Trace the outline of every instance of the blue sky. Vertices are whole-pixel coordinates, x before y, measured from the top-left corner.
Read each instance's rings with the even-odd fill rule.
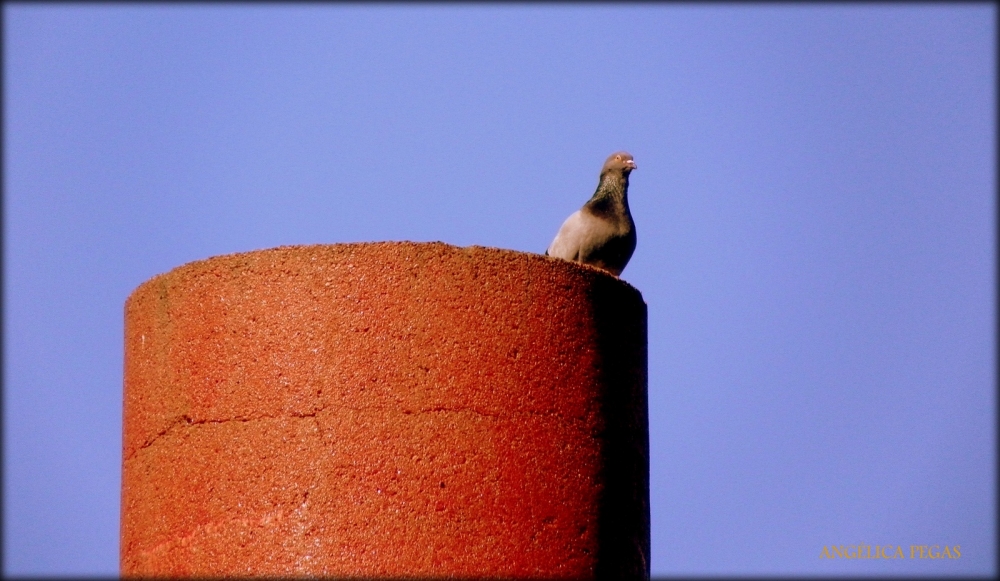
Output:
[[[292,244],[393,240],[433,241],[543,252],[563,220],[593,193],[604,157],[625,148],[637,161],[629,195],[640,243],[623,275],[648,302],[653,575],[708,574],[995,574],[996,403],[995,372],[996,9],[991,5],[334,5],[4,5],[3,494],[4,575],[114,575],[118,566],[123,301],[135,287],[156,274],[208,256]],[[824,560],[824,545],[961,545],[961,559]]]

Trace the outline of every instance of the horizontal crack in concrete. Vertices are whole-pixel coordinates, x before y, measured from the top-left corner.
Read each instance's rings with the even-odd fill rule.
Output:
[[[469,413],[486,418],[497,419],[504,416],[497,413],[491,413],[472,407],[458,407],[436,406],[413,410],[402,410],[380,406],[375,406],[363,408],[356,408],[339,404],[329,403],[325,406],[307,413],[293,413],[281,416],[269,416],[265,415],[247,418],[241,417],[226,419],[192,419],[188,414],[183,414],[177,417],[166,427],[148,439],[144,443],[133,450],[123,461],[129,461],[141,451],[150,447],[156,442],[176,429],[208,424],[220,424],[236,422],[245,423],[262,420],[273,420],[285,418],[304,419],[309,418],[316,419],[318,414],[326,411],[327,407],[332,407],[349,410],[355,412],[370,412],[401,413],[405,415],[416,415],[442,413]],[[548,417],[556,414],[526,410],[510,412],[505,416],[543,416]]]
[[[240,417],[228,419],[202,419],[196,420],[185,414],[180,415],[166,427],[148,439],[141,445],[134,449],[123,461],[129,461],[142,450],[149,448],[154,443],[166,435],[180,426],[185,428],[198,425],[231,423],[233,422],[246,423],[259,420],[272,420],[284,418],[294,418],[298,419],[311,418],[315,418],[317,414],[320,410],[315,410],[311,412],[298,414],[294,413],[284,416],[260,416],[249,418],[244,418]]]
[[[493,418],[495,419],[500,417],[500,414],[494,414],[482,411],[472,407],[467,407],[455,408],[443,406],[436,406],[413,411],[405,411],[401,412],[407,415],[418,414],[438,413],[442,412],[455,413],[471,413],[479,416]]]

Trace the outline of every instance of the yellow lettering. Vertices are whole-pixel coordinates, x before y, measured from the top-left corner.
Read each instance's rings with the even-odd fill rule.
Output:
[[[929,557],[932,559],[940,558],[940,552],[934,550],[939,549],[940,545],[934,545],[934,546],[930,548]]]
[[[833,550],[834,553],[842,558],[845,558],[844,549],[843,551],[843,546],[831,546]]]
[[[922,559],[927,558],[927,554],[928,546],[924,545],[921,545],[920,547],[919,545],[921,557]]]
[[[821,559],[824,558],[832,559],[833,558],[830,554],[827,547],[825,546],[824,545],[823,550],[823,551],[820,556]]]
[[[954,550],[955,554],[955,558],[961,558],[960,547],[959,545],[955,545]]]
[[[910,557],[911,559],[915,558],[914,555],[914,550],[916,547],[915,545],[911,545],[910,548]]]
[[[858,557],[858,550],[857,546],[847,546],[847,550],[845,552],[846,558],[853,559]],[[852,554],[852,548],[855,549]]]
[[[904,554],[903,554],[901,546],[897,546],[895,555],[891,558],[900,558],[900,559],[904,558]]]
[[[946,545],[944,549],[944,553],[947,555],[949,559],[953,558],[952,554],[950,550],[949,546]]]

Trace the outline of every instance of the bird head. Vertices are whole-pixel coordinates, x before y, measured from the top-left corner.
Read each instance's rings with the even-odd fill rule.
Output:
[[[609,171],[616,171],[626,176],[633,170],[637,168],[632,155],[624,151],[620,151],[612,154],[608,157],[602,169],[602,175]]]

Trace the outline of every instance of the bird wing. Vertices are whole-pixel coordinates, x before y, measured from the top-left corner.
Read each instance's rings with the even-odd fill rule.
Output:
[[[576,260],[579,253],[579,243],[576,234],[580,229],[581,212],[577,211],[568,217],[561,226],[555,237],[546,251],[547,255],[568,260]]]
[[[588,256],[594,249],[599,248],[615,235],[614,226],[588,212],[579,210],[566,219],[547,251],[547,255],[574,261],[578,261]]]

